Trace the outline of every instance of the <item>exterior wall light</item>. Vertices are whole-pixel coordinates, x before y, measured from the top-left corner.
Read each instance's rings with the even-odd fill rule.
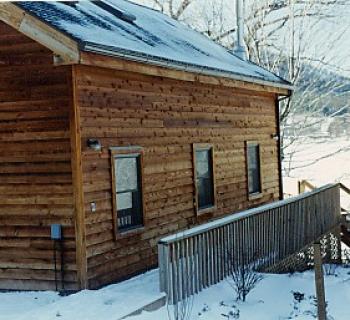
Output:
[[[97,139],[93,139],[91,138],[87,140],[87,146],[91,149],[95,151],[101,151],[102,147],[102,146],[99,140]]]
[[[273,133],[272,135],[271,133],[271,138],[275,140],[276,141],[280,140],[279,139],[279,137],[277,133]]]

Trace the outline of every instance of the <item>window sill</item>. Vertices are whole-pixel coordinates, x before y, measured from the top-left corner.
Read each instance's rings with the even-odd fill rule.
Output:
[[[257,193],[253,193],[248,195],[248,199],[249,201],[259,199],[263,197],[263,193],[261,192]]]
[[[213,206],[201,209],[198,209],[197,212],[197,216],[204,215],[202,214],[210,213],[216,210],[217,208],[217,206],[215,205]]]
[[[119,231],[118,229],[115,235],[115,240],[117,240],[123,238],[134,236],[143,232],[144,232],[145,228],[144,226],[137,226],[127,229]]]

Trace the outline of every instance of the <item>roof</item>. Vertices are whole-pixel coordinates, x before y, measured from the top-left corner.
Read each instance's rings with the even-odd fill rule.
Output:
[[[138,61],[160,66],[222,77],[291,89],[291,84],[287,81],[251,62],[243,60],[231,53],[227,49],[181,23],[155,10],[123,0],[104,0],[99,2],[89,1],[60,2],[54,1],[40,1],[14,2],[14,4],[40,20],[78,42],[80,50],[88,52],[93,52],[106,55],[121,57],[128,60]]]

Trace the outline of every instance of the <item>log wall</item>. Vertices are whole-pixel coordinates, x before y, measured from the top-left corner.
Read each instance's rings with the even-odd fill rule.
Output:
[[[55,223],[62,224],[64,237],[66,289],[76,289],[74,217],[69,125],[70,87],[71,67],[53,67],[53,56],[50,51],[4,24],[0,22],[0,289],[54,289],[53,243],[50,239],[50,224]]]
[[[208,220],[217,217],[278,199],[279,195],[278,150],[276,141],[270,137],[277,132],[275,108],[276,96],[271,93],[250,91],[213,85],[205,85],[192,82],[184,82],[162,78],[96,68],[79,66],[76,75],[76,94],[80,112],[83,174],[89,287],[94,288],[109,282],[130,276],[157,263],[157,242],[160,237]],[[112,183],[109,146],[143,146],[144,154],[143,164],[145,223],[144,228],[114,237],[112,203]],[[195,211],[192,154],[192,143],[211,143],[214,148],[214,161],[217,207],[215,211],[197,217]],[[260,145],[261,155],[262,197],[249,200],[247,193],[247,178],[245,152],[245,141],[257,141]],[[101,152],[93,151],[86,146],[87,138],[99,138],[103,147]],[[97,212],[91,212],[90,202],[97,203]]]

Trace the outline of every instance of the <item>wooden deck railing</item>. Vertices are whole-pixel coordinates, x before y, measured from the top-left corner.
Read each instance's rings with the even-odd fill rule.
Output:
[[[302,180],[298,181],[298,193],[300,194],[306,192],[306,191],[315,190],[317,187],[310,182],[306,180]],[[339,183],[339,187],[341,191],[342,191],[349,196],[350,196],[350,189],[342,183]],[[341,212],[345,213],[349,213],[349,210],[345,208],[341,207]]]
[[[338,226],[340,222],[339,184],[333,184],[284,200],[265,205],[228,216],[161,239],[158,246],[160,277],[160,289],[167,293],[169,303],[173,304],[203,289],[220,281],[232,273],[232,270],[242,263],[254,264],[260,270],[267,268],[302,249]]]

